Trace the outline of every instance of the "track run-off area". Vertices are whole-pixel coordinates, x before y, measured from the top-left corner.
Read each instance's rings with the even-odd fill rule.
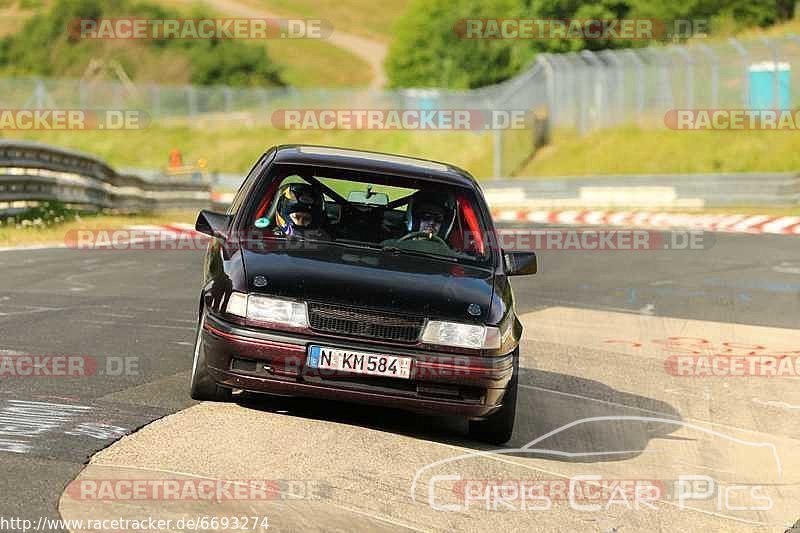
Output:
[[[66,356],[66,364],[81,364],[81,375],[2,375],[0,386],[0,518],[102,520],[171,520],[158,530],[190,530],[181,519],[207,520],[205,530],[254,530],[299,531],[784,531],[800,518],[800,364],[800,240],[797,236],[717,233],[702,250],[543,250],[538,275],[513,279],[517,309],[525,327],[520,360],[520,389],[514,438],[496,449],[467,440],[465,422],[335,402],[242,395],[229,404],[191,402],[188,392],[202,268],[202,252],[179,250],[87,250],[62,248],[0,251],[0,353],[5,361],[28,356]]]

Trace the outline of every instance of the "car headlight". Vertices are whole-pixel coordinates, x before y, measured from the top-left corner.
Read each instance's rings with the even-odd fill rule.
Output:
[[[230,296],[227,303],[226,312],[241,317],[256,321],[299,328],[308,327],[306,303],[257,295],[248,295],[234,291]]]
[[[301,302],[254,295],[249,295],[247,305],[247,318],[253,320],[272,323],[294,327],[303,328],[308,326],[306,306],[305,302]]]
[[[427,323],[422,336],[422,341],[431,344],[474,349],[496,349],[500,347],[500,337],[498,328],[481,325],[467,324],[432,320]]]
[[[236,292],[232,292],[229,297],[226,305],[225,312],[239,317],[246,318],[247,314],[247,301],[248,297],[247,294]]]

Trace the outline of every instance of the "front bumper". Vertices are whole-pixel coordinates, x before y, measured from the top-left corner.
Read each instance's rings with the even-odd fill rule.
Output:
[[[484,357],[437,353],[392,345],[340,339],[303,333],[289,333],[243,327],[208,315],[201,336],[209,373],[219,385],[256,392],[349,401],[400,408],[430,414],[458,415],[473,418],[485,417],[499,408],[514,367],[514,353],[499,357]],[[387,378],[326,371],[323,376],[315,369],[306,366],[307,349],[310,344],[412,357],[411,379]]]

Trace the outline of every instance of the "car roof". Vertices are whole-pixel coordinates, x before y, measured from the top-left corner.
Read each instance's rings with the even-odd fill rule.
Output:
[[[337,168],[376,173],[392,174],[459,186],[473,188],[479,188],[476,180],[468,172],[449,164],[428,160],[398,155],[326,146],[308,145],[280,145],[269,150],[276,150],[274,163],[285,164],[298,164]]]

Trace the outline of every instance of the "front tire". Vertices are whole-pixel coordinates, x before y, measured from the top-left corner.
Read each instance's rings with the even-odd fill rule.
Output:
[[[481,442],[498,445],[506,443],[512,436],[515,420],[519,374],[518,357],[515,359],[512,377],[503,396],[501,408],[482,420],[470,420],[468,433],[470,438]]]
[[[202,341],[202,333],[205,322],[205,312],[203,312],[198,325],[195,345],[192,371],[191,378],[191,390],[190,394],[192,399],[202,401],[227,402],[231,400],[232,392],[230,388],[220,386],[213,379],[208,372],[207,364],[204,347]]]

